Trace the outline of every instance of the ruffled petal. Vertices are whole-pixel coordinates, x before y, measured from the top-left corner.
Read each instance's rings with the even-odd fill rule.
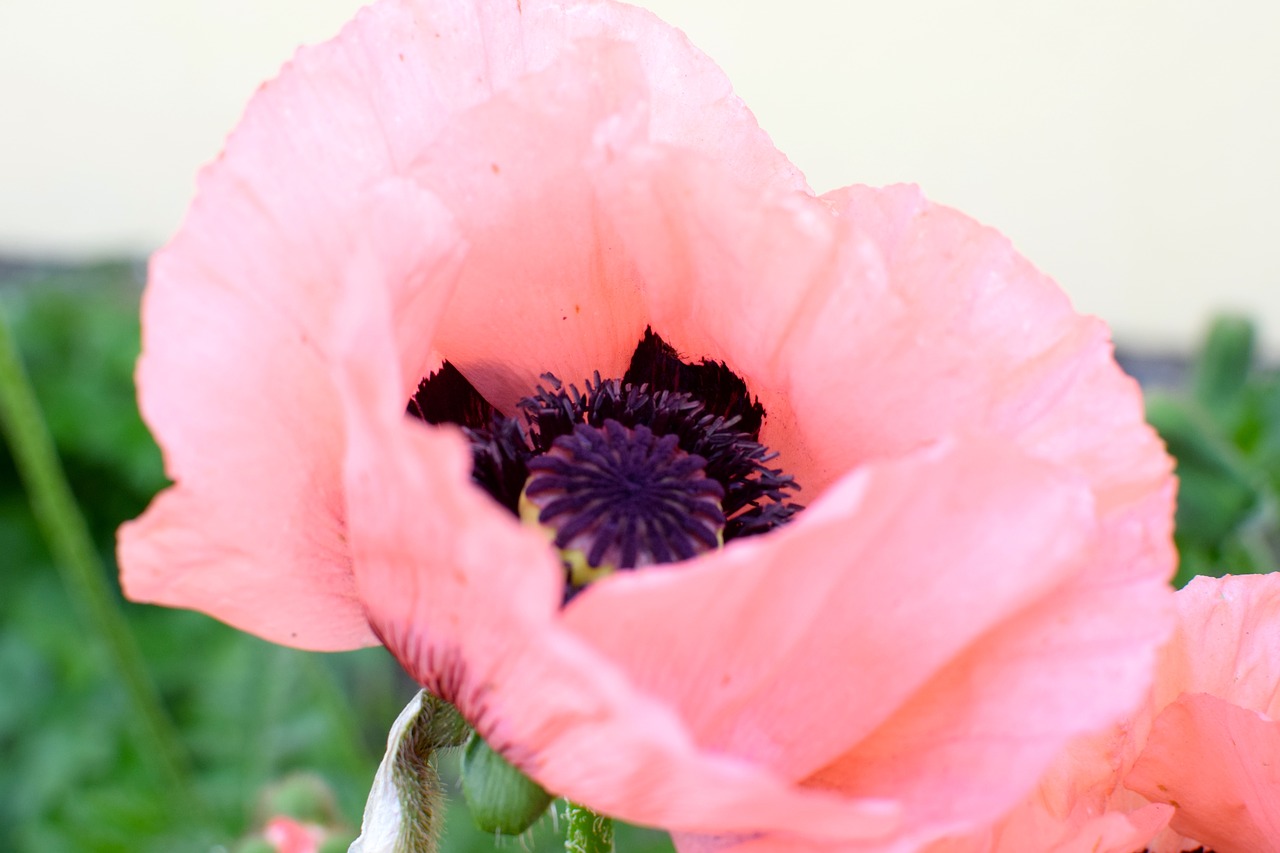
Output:
[[[994,443],[975,440],[860,470],[829,490],[794,523],[770,536],[743,540],[692,564],[615,576],[593,585],[566,608],[564,621],[585,641],[623,667],[634,684],[678,709],[701,745],[754,760],[796,783],[826,766],[873,732],[940,671],[991,632],[1061,587],[1089,556],[1094,524],[1089,491],[1060,472]],[[1046,731],[1016,704],[1005,722],[1010,738],[1020,727]],[[1005,681],[975,682],[970,689],[1006,697]],[[941,706],[952,708],[958,696],[938,696]]]
[[[355,592],[345,544],[340,472],[342,433],[325,354],[336,291],[352,247],[368,228],[364,218],[372,186],[393,174],[407,157],[405,141],[421,131],[409,122],[384,122],[403,86],[399,68],[368,52],[366,14],[338,42],[302,51],[277,79],[260,89],[220,158],[202,173],[197,197],[177,237],[153,259],[143,309],[143,352],[137,375],[142,412],[164,450],[167,474],[176,482],[141,519],[121,530],[122,587],[133,599],[196,608],[274,641],[314,649],[352,648],[374,642]],[[442,250],[437,236],[451,233],[436,212],[418,222],[421,257]],[[337,137],[343,144],[316,144]],[[409,207],[408,219],[423,212]]]
[[[539,39],[544,51],[568,40],[603,38],[633,42],[642,61],[651,97],[651,140],[709,156],[749,182],[777,190],[808,191],[803,175],[776,147],[732,89],[731,83],[716,63],[691,44],[684,34],[647,11],[633,6],[601,0],[579,0],[567,3],[556,0],[534,0],[523,4],[527,30],[537,36],[526,36],[526,44]],[[536,29],[529,29],[528,20],[537,21]]]
[[[1061,822],[1045,814],[1023,809],[1013,820],[1002,823],[998,828],[964,838],[938,841],[921,848],[908,842],[895,848],[883,847],[876,850],[910,850],[919,853],[1132,853],[1143,850],[1145,845],[1168,821],[1173,807],[1161,804],[1148,806],[1130,815],[1111,813],[1094,818],[1085,818],[1082,827],[1067,832]],[[707,837],[677,834],[673,836],[678,853],[842,853],[851,849],[843,844],[779,836],[751,838]]]
[[[530,392],[544,371],[576,383],[598,369],[606,376],[620,374],[645,325],[636,273],[596,206],[585,179],[584,160],[601,154],[595,131],[606,120],[624,128],[623,134],[677,144],[725,160],[763,184],[803,189],[803,179],[770,142],[732,91],[722,72],[678,32],[643,10],[610,2],[399,3],[368,23],[363,41],[398,53],[425,72],[395,94],[401,101],[426,95],[416,109],[447,116],[434,127],[417,129],[413,174],[437,193],[456,214],[474,253],[438,338],[441,357],[452,361],[489,401],[505,411]],[[440,80],[464,82],[458,90],[438,91]],[[492,358],[494,340],[505,342],[501,360]],[[404,31],[417,37],[408,46]]]
[[[1028,801],[1000,821],[990,835],[951,841],[956,851],[1003,851],[1007,848],[985,842],[986,837],[1019,839],[1027,850],[1061,842],[1092,849],[1094,816],[1113,818],[1110,825],[1119,826],[1122,819],[1141,831],[1131,848],[1173,853],[1202,845],[1213,850],[1259,850],[1251,839],[1276,833],[1265,821],[1275,819],[1270,790],[1277,788],[1272,753],[1280,747],[1280,726],[1267,713],[1280,689],[1280,657],[1274,625],[1279,617],[1280,575],[1253,575],[1236,577],[1198,577],[1175,595],[1178,623],[1173,639],[1161,650],[1156,666],[1158,676],[1149,700],[1133,716],[1107,733],[1081,738],[1064,751]],[[1231,835],[1232,827],[1241,827],[1243,842]],[[942,846],[927,853],[951,853],[952,847]],[[1163,821],[1151,817],[1163,808]],[[1268,792],[1255,800],[1250,797],[1258,791]]]
[[[340,477],[343,437],[335,393],[329,378],[325,311],[291,317],[272,292],[255,292],[244,285],[253,279],[227,279],[201,263],[193,246],[206,232],[196,228],[155,260],[144,315],[148,335],[138,377],[145,415],[164,442],[168,472],[177,484],[159,497],[145,515],[120,530],[121,583],[132,599],[200,609],[236,626],[283,644],[325,651],[375,643],[353,583],[344,535],[344,502]],[[452,277],[462,247],[443,209],[418,191],[403,185],[367,191],[363,213],[349,219],[343,242],[346,251],[376,234],[387,269],[420,287],[400,321],[415,324],[437,314],[449,289],[429,286],[431,276]],[[427,353],[411,346],[402,355],[420,369]],[[223,231],[234,231],[242,222],[222,222]],[[317,280],[316,291],[340,272]]]
[[[414,167],[414,177],[439,195],[456,212],[471,249],[462,279],[434,342],[439,353],[461,371],[486,400],[508,413],[550,372],[569,382],[580,382],[598,369],[605,376],[621,376],[646,325],[641,296],[642,283],[601,213],[582,161],[597,155],[596,128],[608,122],[631,142],[647,133],[647,97],[642,66],[630,44],[610,42],[583,43],[545,69],[455,119]]]
[[[799,819],[817,836],[860,837],[883,835],[896,824],[896,809],[880,800],[857,801],[796,789],[754,763],[698,747],[671,708],[636,689],[618,668],[558,623],[563,571],[540,534],[519,524],[468,481],[469,453],[457,431],[423,426],[404,417],[391,319],[406,296],[370,257],[353,269],[339,332],[343,365],[339,384],[349,439],[345,469],[350,543],[360,595],[380,636],[418,680],[438,695],[454,702],[497,750],[551,790],[625,819],[693,830],[787,827]],[[393,291],[376,297],[381,281]]]
[[[1049,849],[1049,853],[1131,853],[1138,850],[1166,826],[1173,812],[1171,807],[1161,804],[1151,804],[1126,814],[1112,812],[1089,820],[1081,827]],[[1028,835],[1028,842],[1019,847],[1015,836],[1001,837],[1002,846],[992,853],[1020,853],[1036,849],[1035,835]]]
[[[1025,808],[993,830],[963,839],[941,841],[923,848],[922,853],[1028,853],[1033,850],[1048,853],[1132,853],[1144,850],[1147,843],[1168,821],[1174,809],[1164,805],[1150,805],[1132,814],[1108,813],[1095,817],[1082,819],[1083,824],[1069,829],[1059,817]]]
[[[507,412],[549,371],[568,382],[579,382],[598,370],[606,377],[621,375],[647,323],[639,274],[597,201],[586,168],[589,161],[610,158],[644,140],[674,143],[736,165],[752,182],[794,190],[804,185],[731,93],[720,71],[671,29],[640,10],[608,3],[554,4],[532,3],[525,6],[517,52],[527,52],[529,65],[551,64],[454,119],[413,167],[415,175],[457,210],[473,254],[438,341],[442,355],[457,366],[485,398]],[[493,340],[505,342],[501,360],[493,359]],[[559,42],[575,38],[572,48]]]
[[[1162,658],[1155,702],[1159,708],[1175,700],[1182,693],[1207,693],[1280,720],[1280,629],[1280,573],[1215,578],[1200,576],[1177,593],[1178,630]]]
[[[1171,483],[1171,462],[1144,418],[1139,387],[1116,366],[1104,324],[1075,314],[1062,291],[1015,252],[1003,236],[952,210],[927,202],[914,187],[848,188],[817,199],[750,183],[697,153],[656,147],[638,148],[600,168],[597,179],[615,225],[644,278],[653,328],[688,358],[721,360],[745,378],[768,412],[762,438],[810,494],[819,492],[845,472],[870,460],[895,457],[956,433],[998,434],[1039,456],[1086,474],[1103,512],[1132,505]],[[1158,570],[1173,571],[1168,550]]]
[[[1153,802],[1167,803],[1177,807],[1170,828],[1218,853],[1275,853],[1280,847],[1280,722],[1208,694],[1187,694],[1165,708],[1155,720],[1143,753],[1125,779],[1125,785]]]
[[[1003,435],[1031,453],[1084,473],[1095,490],[1101,515],[1130,504],[1170,481],[1171,462],[1153,430],[1145,425],[1141,395],[1136,382],[1122,373],[1114,362],[1106,327],[1096,319],[1075,314],[1062,290],[1014,251],[1007,238],[956,211],[929,202],[912,186],[881,188],[851,187],[823,197],[875,247],[876,265],[869,266],[863,278],[835,289],[788,342],[797,372],[796,407],[806,421],[823,425],[816,439],[847,454],[831,461],[839,467],[883,454],[895,455],[950,431],[967,430]]]
[[[951,837],[924,847],[922,853],[1024,853],[1043,850],[1057,853],[1129,853],[1142,850],[1165,829],[1175,809],[1165,804],[1149,804],[1130,794],[1134,802],[1129,808],[1118,808],[1113,798],[1119,783],[1118,772],[1128,746],[1123,727],[1077,738],[1057,756],[1028,799],[995,824],[967,835]]]
[[[1143,699],[1158,645],[1168,625],[1168,599],[1160,582],[1104,585],[1082,573],[1069,579],[1055,594],[990,632],[955,660],[881,728],[814,779],[819,784],[853,792],[883,791],[905,804],[908,825],[964,832],[996,819],[1011,803],[999,801],[999,792],[1028,791],[1067,739],[1117,722]],[[978,688],[982,684],[999,684],[1000,690]],[[1030,716],[1020,724],[1009,715]]]
[[[836,468],[826,462],[827,448],[804,440],[791,400],[794,389],[787,350],[790,330],[807,306],[821,301],[834,282],[848,278],[847,268],[858,263],[859,244],[825,204],[806,194],[750,183],[707,156],[672,147],[633,147],[621,156],[596,164],[596,181],[610,219],[644,278],[647,309],[653,329],[688,361],[704,359],[725,362],[760,400],[767,414],[761,439],[780,456],[777,464],[815,495],[852,466]]]

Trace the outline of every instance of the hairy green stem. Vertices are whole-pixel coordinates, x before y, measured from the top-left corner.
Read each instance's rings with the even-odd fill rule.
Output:
[[[4,309],[0,304],[0,424],[29,497],[35,519],[50,548],[64,586],[85,630],[105,646],[124,686],[145,741],[140,749],[162,781],[198,809],[190,781],[190,760],[164,707],[108,580],[85,521],[75,501],[14,340]]]
[[[565,814],[566,824],[566,853],[613,853],[613,822],[610,817],[599,815],[582,806],[569,802],[566,806]]]

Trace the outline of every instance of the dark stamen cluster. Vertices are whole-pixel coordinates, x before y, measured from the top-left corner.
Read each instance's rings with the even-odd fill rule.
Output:
[[[550,450],[528,461],[531,474],[525,489],[525,499],[538,513],[537,522],[555,529],[555,545],[563,551],[581,551],[590,567],[631,568],[688,559],[719,546],[725,519],[719,503],[725,491],[718,482],[705,476],[706,460],[679,449],[677,435],[657,436],[643,424],[629,430],[615,420],[607,420],[601,429],[579,423],[570,434],[556,438]]]
[[[672,437],[682,453],[705,460],[705,477],[721,486],[725,541],[765,532],[791,518],[801,507],[789,501],[790,492],[798,488],[793,479],[767,464],[777,456],[758,442],[764,412],[759,403],[752,401],[743,381],[722,364],[705,361],[695,365],[682,362],[671,347],[647,330],[622,378],[602,379],[597,372],[580,391],[547,373],[532,395],[519,401],[515,418],[501,415],[448,363],[422,382],[408,406],[408,413],[431,423],[453,423],[462,427],[473,448],[473,479],[509,510],[518,515],[521,495],[533,469],[532,461],[549,455],[559,439],[574,435],[580,424],[606,431],[609,420],[632,432],[642,427],[658,438]]]
[[[646,426],[658,435],[676,435],[681,450],[706,459],[707,476],[721,483],[725,491],[722,506],[727,519],[725,540],[765,532],[793,515],[800,508],[787,502],[787,491],[798,488],[792,478],[766,464],[776,456],[759,443],[756,436],[741,429],[741,415],[727,417],[707,411],[705,405],[688,393],[653,389],[647,385],[634,385],[618,379],[602,380],[597,372],[581,393],[574,385],[564,386],[553,376],[543,376],[550,387],[539,386],[533,396],[521,400],[518,405],[531,427],[530,440],[536,454],[547,452],[557,437],[569,434],[579,422],[598,427],[612,419],[627,427]]]

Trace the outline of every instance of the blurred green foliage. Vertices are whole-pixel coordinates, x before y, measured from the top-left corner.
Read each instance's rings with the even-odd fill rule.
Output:
[[[139,268],[125,263],[0,277],[0,293],[75,495],[169,714],[192,757],[194,797],[204,812],[192,814],[183,795],[154,777],[143,755],[130,703],[102,644],[78,619],[32,517],[11,456],[0,442],[0,554],[5,578],[0,603],[0,850],[18,853],[225,851],[259,849],[251,839],[272,813],[287,813],[334,827],[333,849],[345,850],[356,829],[390,723],[417,689],[381,648],[329,656],[275,647],[195,613],[123,602],[115,585],[114,532],[120,523],[139,514],[165,482],[159,453],[137,413],[131,376],[138,349]],[[443,849],[449,853],[495,850],[495,838],[474,829],[456,789],[451,797]],[[521,838],[497,842],[501,848],[532,851],[564,849],[550,814]],[[666,834],[621,826],[618,849],[634,853],[671,851]],[[456,788],[456,754],[441,770]]]
[[[1280,494],[1280,372],[1257,366],[1255,327],[1247,318],[1225,316],[1215,319],[1192,363],[1189,387],[1177,393],[1150,393],[1147,398],[1147,416],[1166,442],[1170,453],[1176,458],[1179,483],[1175,539],[1181,556],[1176,583],[1180,587],[1197,574],[1219,575],[1271,572],[1280,567],[1280,516],[1277,511]]]

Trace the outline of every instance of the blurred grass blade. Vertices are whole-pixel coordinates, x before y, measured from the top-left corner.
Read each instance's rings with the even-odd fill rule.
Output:
[[[0,424],[29,497],[36,522],[49,545],[67,593],[88,638],[99,640],[107,650],[125,689],[144,740],[139,748],[163,783],[188,804],[193,818],[201,811],[191,786],[189,758],[164,707],[110,586],[86,524],[72,494],[47,427],[18,352],[4,306],[0,304]]]
[[[1193,397],[1202,404],[1209,413],[1216,416],[1220,410],[1235,401],[1245,387],[1253,363],[1256,332],[1252,321],[1243,317],[1224,315],[1214,319],[1202,349],[1193,367],[1192,386]]]
[[[1149,422],[1159,433],[1177,462],[1176,473],[1180,481],[1176,523],[1177,534],[1181,541],[1195,543],[1215,551],[1246,520],[1259,504],[1262,494],[1258,475],[1236,447],[1219,434],[1211,418],[1192,402],[1153,393],[1146,400],[1146,415]]]

